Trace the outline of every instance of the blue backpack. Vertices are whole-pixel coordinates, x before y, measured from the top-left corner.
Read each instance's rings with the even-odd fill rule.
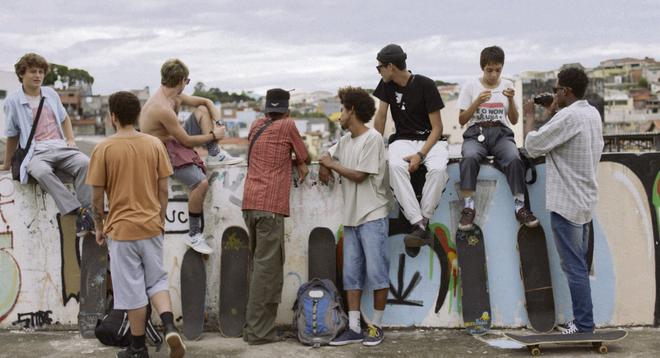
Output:
[[[321,280],[316,278],[300,286],[298,291],[296,300],[293,307],[294,314],[293,321],[293,327],[297,334],[299,341],[304,344],[316,347],[329,344],[332,340],[346,328],[348,319],[342,305],[342,298],[332,281],[325,279]]]

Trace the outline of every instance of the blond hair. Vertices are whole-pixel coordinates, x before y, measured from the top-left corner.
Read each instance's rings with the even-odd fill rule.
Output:
[[[171,88],[175,87],[189,76],[189,71],[187,67],[183,62],[178,59],[169,59],[162,65],[161,70],[161,84],[167,87]]]

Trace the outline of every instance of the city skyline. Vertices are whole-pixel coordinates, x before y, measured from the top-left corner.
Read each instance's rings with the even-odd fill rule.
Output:
[[[5,4],[0,20],[4,25],[0,33],[0,69],[12,72],[15,61],[25,52],[38,52],[51,62],[87,70],[95,78],[94,93],[106,94],[121,89],[150,87],[152,91],[159,87],[159,67],[167,58],[178,57],[190,67],[191,84],[198,82],[227,91],[253,91],[262,95],[270,87],[296,88],[300,91],[331,90],[348,85],[374,88],[380,78],[375,68],[377,51],[388,43],[399,43],[408,54],[408,66],[412,71],[439,80],[461,83],[480,74],[479,53],[483,47],[498,44],[507,54],[504,75],[509,76],[526,71],[548,71],[567,63],[579,62],[586,67],[595,67],[602,60],[624,57],[660,57],[660,32],[654,22],[660,15],[660,7],[652,1],[621,2],[611,1],[556,1],[545,7],[522,0],[458,2],[412,1],[403,6],[393,1],[322,1],[310,2],[282,1],[275,3],[258,1],[230,2],[187,1],[183,7],[174,1],[113,1],[101,4],[77,1],[28,1]],[[192,84],[185,92],[192,92]]]

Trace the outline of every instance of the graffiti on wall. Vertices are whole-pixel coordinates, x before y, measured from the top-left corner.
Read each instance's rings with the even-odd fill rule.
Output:
[[[658,252],[660,193],[660,153],[642,154],[605,154],[599,166],[599,202],[593,222],[593,263],[590,277],[594,300],[594,314],[598,325],[639,324],[658,324],[658,301],[660,256]],[[73,231],[75,225],[63,224],[66,218],[48,219],[33,211],[42,211],[44,206],[27,208],[33,212],[14,214],[16,207],[25,200],[16,196],[31,194],[26,190],[14,192],[12,183],[0,178],[0,325],[35,318],[35,324],[39,322],[38,315],[17,317],[16,312],[52,312],[46,317],[59,322],[75,322],[80,281],[79,272],[80,250]],[[430,225],[434,237],[419,249],[406,248],[403,239],[407,223],[398,215],[391,216],[387,249],[389,254],[391,287],[384,319],[386,325],[403,326],[412,325],[452,327],[461,325],[461,284],[459,280],[454,239],[456,224],[458,165],[454,163],[448,167],[450,179]],[[524,326],[527,321],[516,241],[518,224],[513,214],[513,200],[504,176],[491,166],[484,165],[478,179],[493,183],[491,197],[483,202],[481,225],[485,235],[493,322],[495,326]],[[282,306],[291,305],[295,290],[307,277],[306,244],[309,233],[317,225],[337,230],[340,226],[341,196],[327,186],[303,183],[292,190],[292,216],[286,221],[287,259],[284,268],[290,281],[285,287]],[[245,167],[212,172],[212,197],[205,204],[205,213],[210,232],[209,245],[219,249],[217,241],[227,227],[242,224],[240,202]],[[558,322],[571,317],[570,296],[552,238],[549,216],[545,209],[545,164],[537,160],[538,181],[528,187],[532,207],[546,233]],[[165,262],[170,271],[170,283],[174,306],[179,306],[177,264],[186,248],[176,237],[188,231],[187,200],[179,196],[170,200],[167,212]],[[59,254],[48,246],[16,250],[28,241],[17,239],[16,232],[32,234],[50,227],[45,221],[53,222],[60,230]],[[219,279],[219,254],[213,254],[207,265],[209,286],[207,299],[209,314],[216,314]],[[21,266],[30,266],[23,273],[44,280],[52,275],[52,286],[63,293],[55,301],[49,300],[45,282],[24,278],[21,287]],[[363,294],[363,310],[369,314],[372,310],[372,295]],[[280,310],[279,323],[290,322],[290,306]],[[27,230],[16,217],[20,215],[30,218]],[[46,212],[55,212],[48,201]],[[47,259],[54,253],[58,256],[56,260]]]
[[[13,309],[17,301],[19,295],[21,284],[20,268],[17,261],[12,254],[12,250],[14,246],[14,235],[6,213],[13,206],[14,202],[13,196],[14,194],[13,185],[9,176],[4,176],[0,178],[0,217],[0,322],[2,322]]]

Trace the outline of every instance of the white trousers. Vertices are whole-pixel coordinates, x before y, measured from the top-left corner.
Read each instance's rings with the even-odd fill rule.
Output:
[[[409,163],[403,160],[404,157],[420,152],[426,141],[402,140],[397,140],[389,145],[388,150],[390,185],[406,219],[413,225],[423,218],[430,218],[434,213],[448,180],[447,168],[448,158],[448,145],[446,141],[438,141],[432,148],[422,163],[427,169],[426,180],[422,192],[421,202],[417,201],[411,182],[411,178],[408,169]]]

